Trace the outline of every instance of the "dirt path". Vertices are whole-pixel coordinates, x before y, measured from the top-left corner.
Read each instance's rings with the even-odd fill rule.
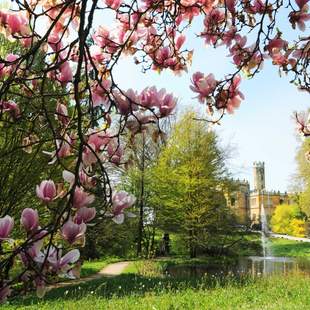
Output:
[[[287,235],[272,233],[270,233],[269,236],[275,238],[279,238],[291,240],[295,241],[306,242],[310,242],[310,239],[309,238],[305,238],[295,237]]]
[[[61,282],[48,286],[49,291],[51,289],[64,287],[74,285],[80,284],[97,279],[105,277],[113,277],[121,274],[124,270],[130,263],[125,261],[124,262],[120,262],[107,265],[107,266],[102,269],[97,273],[93,275],[74,280],[63,282]]]

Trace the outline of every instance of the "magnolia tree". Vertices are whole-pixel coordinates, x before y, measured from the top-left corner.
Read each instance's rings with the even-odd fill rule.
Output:
[[[254,0],[123,0],[19,0],[11,2],[9,7],[0,10],[0,29],[7,40],[14,41],[22,47],[19,54],[9,53],[0,59],[0,89],[1,131],[8,127],[24,132],[20,144],[26,156],[40,147],[51,160],[42,173],[42,181],[32,192],[43,205],[37,209],[27,207],[17,216],[8,209],[2,208],[0,222],[1,261],[0,266],[0,300],[5,300],[12,292],[15,283],[33,283],[39,296],[43,296],[46,284],[60,276],[77,277],[75,266],[79,259],[79,251],[76,247],[83,245],[88,227],[107,216],[119,224],[124,220],[125,209],[133,205],[136,199],[128,193],[116,191],[116,184],[109,179],[109,172],[114,166],[126,164],[125,150],[128,133],[133,137],[147,128],[149,124],[157,125],[155,135],[161,133],[160,120],[172,114],[178,100],[167,91],[151,85],[141,91],[120,88],[114,73],[120,58],[125,55],[141,67],[142,73],[151,70],[171,70],[177,74],[186,72],[194,53],[186,43],[186,36],[194,18],[201,22],[201,28],[196,37],[212,47],[226,46],[236,70],[218,80],[213,74],[195,73],[189,83],[199,102],[205,106],[208,113],[203,118],[216,123],[226,112],[231,113],[238,107],[244,97],[239,89],[242,71],[250,78],[260,71],[264,62],[270,60],[282,72],[288,73],[298,88],[309,92],[310,84],[308,67],[310,52],[310,37],[297,35],[294,41],[288,42],[278,27],[279,14],[283,11],[287,13],[289,26],[304,31],[309,17],[307,0],[270,1]],[[306,121],[297,116],[302,131],[308,132]],[[51,172],[60,171],[56,178]],[[20,223],[23,233],[17,232]],[[113,18],[113,29],[108,25]],[[96,20],[107,21],[100,25]]]

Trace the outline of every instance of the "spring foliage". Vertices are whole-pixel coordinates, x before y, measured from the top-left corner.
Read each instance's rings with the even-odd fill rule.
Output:
[[[306,232],[305,221],[305,216],[297,205],[289,205],[283,204],[277,206],[273,215],[271,219],[272,232],[286,234],[298,237],[304,237]]]

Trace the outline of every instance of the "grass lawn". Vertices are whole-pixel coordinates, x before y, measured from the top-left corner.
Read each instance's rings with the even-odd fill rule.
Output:
[[[276,238],[269,238],[269,243],[271,247],[272,255],[277,256],[281,256],[302,257],[309,257],[310,259],[310,243],[304,242],[300,242],[291,240]]]
[[[234,264],[238,257],[230,257],[224,256],[222,257],[201,257],[197,258],[179,257],[172,257],[162,258],[151,260],[142,260],[133,262],[127,267],[123,273],[133,273],[141,275],[147,277],[161,277],[165,272],[168,267],[178,265],[199,265],[220,266],[224,266],[228,264]]]
[[[57,289],[48,293],[42,301],[34,297],[12,301],[10,305],[1,306],[3,310],[16,309],[38,309],[42,310],[79,309],[123,309],[153,309],[163,310],[180,309],[249,309],[253,310],[260,309],[288,309],[310,309],[310,279],[300,275],[284,276],[256,279],[245,279],[241,280],[231,279],[225,281],[217,281],[213,279],[169,279],[161,277],[145,277],[140,275],[128,273],[111,279],[97,280],[74,287]]]
[[[162,276],[158,271],[158,266],[169,263],[163,259],[156,261],[139,261],[131,264],[123,274],[114,278],[100,279],[75,286],[56,289],[47,293],[44,299],[40,300],[34,296],[29,296],[24,299],[20,298],[10,301],[10,304],[3,305],[1,309],[5,310],[18,309],[66,310],[119,309],[123,310],[132,309],[151,310],[198,309],[209,310],[216,309],[221,310],[230,309],[273,310],[310,309],[310,278],[299,274],[294,274],[287,276],[276,276],[255,279],[249,278],[228,278],[216,279],[212,277],[198,278],[171,278]],[[170,260],[170,263],[179,263],[175,260]]]
[[[169,266],[180,264],[220,264],[234,258],[200,258],[192,260],[181,257],[173,258],[132,262],[126,269],[122,275],[112,278],[99,279],[82,284],[52,290],[46,294],[45,298],[40,300],[34,295],[13,299],[0,308],[6,310],[16,309],[69,310],[116,309],[127,310],[158,310],[190,309],[225,310],[245,309],[258,310],[273,310],[310,309],[310,277],[301,274],[279,275],[254,279],[249,277],[237,278],[231,276],[227,278],[215,278],[211,276],[202,278],[173,278],[163,276],[163,270]],[[299,256],[310,257],[310,244],[281,239],[271,239],[273,254],[279,256]],[[119,260],[115,258],[109,258],[90,262],[85,262],[82,271],[82,275],[86,276],[97,272],[109,263]],[[259,239],[257,235],[250,234],[245,242],[253,244],[248,251],[259,250],[257,246]]]
[[[106,266],[111,263],[117,262],[121,260],[120,258],[114,257],[108,257],[106,258],[101,258],[97,260],[88,261],[84,261],[84,262],[81,269],[81,277],[85,277],[96,273],[98,272]]]
[[[236,237],[238,241],[235,244],[231,249],[235,255],[240,256],[258,256],[262,255],[263,249],[262,251],[261,240],[261,234],[256,232],[247,232],[241,233],[240,231],[240,236]]]

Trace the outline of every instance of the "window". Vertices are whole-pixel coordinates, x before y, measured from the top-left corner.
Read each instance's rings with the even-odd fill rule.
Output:
[[[236,200],[234,197],[232,197],[230,203],[231,201],[231,206],[235,206]]]

